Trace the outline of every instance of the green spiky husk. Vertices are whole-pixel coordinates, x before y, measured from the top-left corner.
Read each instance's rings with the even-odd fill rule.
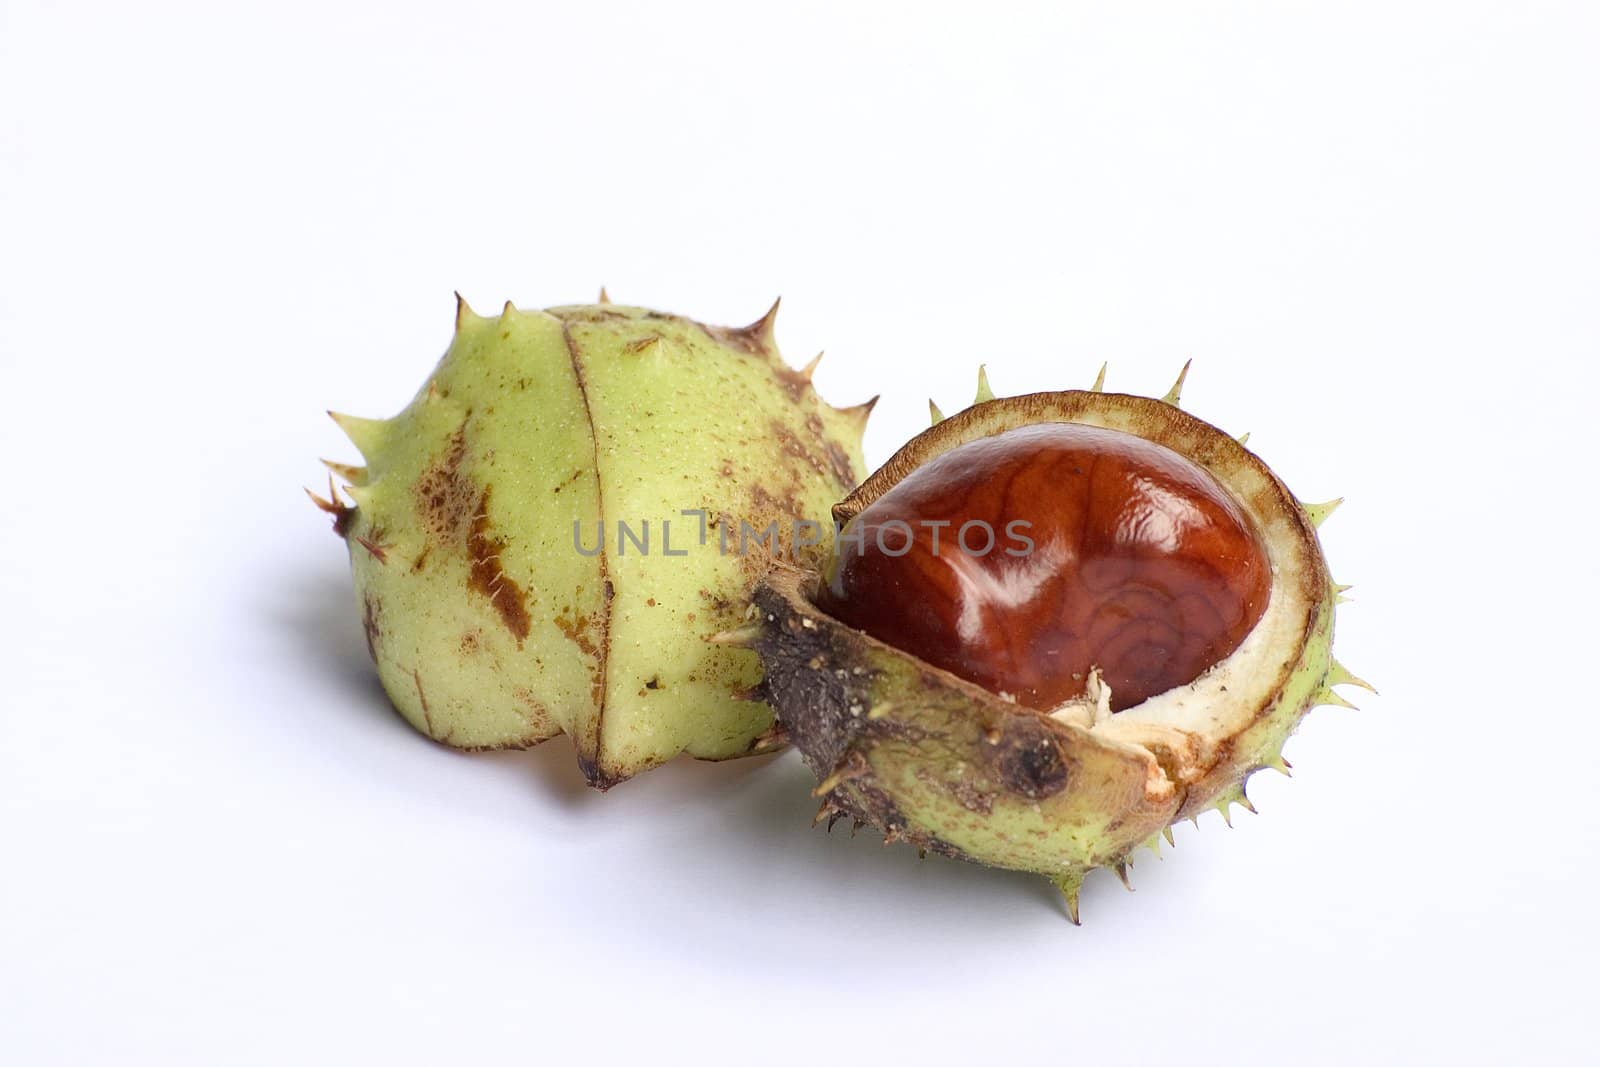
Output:
[[[417,729],[451,746],[472,749],[527,747],[565,732],[590,783],[605,788],[679,753],[717,760],[773,748],[771,709],[746,697],[760,670],[753,654],[705,640],[741,620],[764,560],[720,551],[719,531],[746,520],[756,531],[778,522],[784,551],[825,552],[793,545],[792,521],[818,516],[860,477],[860,439],[871,404],[836,410],[815,394],[808,368],[793,370],[778,356],[771,312],[746,328],[711,327],[660,312],[604,303],[480,316],[460,302],[451,347],[407,409],[388,421],[334,416],[364,456],[365,467],[330,463],[356,506],[318,499],[349,546],[358,606],[381,681],[398,711]],[[618,522],[654,530],[653,554],[622,542]],[[605,549],[592,556],[577,549],[596,543],[598,523]],[[672,555],[666,555],[663,523],[671,523]]]

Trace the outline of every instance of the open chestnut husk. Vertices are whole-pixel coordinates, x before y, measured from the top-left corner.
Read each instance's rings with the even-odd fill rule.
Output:
[[[1162,399],[1102,392],[1103,372],[1094,389],[994,398],[983,376],[975,404],[918,435],[833,509],[841,528],[832,561],[821,571],[777,564],[756,590],[753,623],[740,636],[763,660],[762,696],[820,781],[818,822],[851,819],[929,852],[1048,875],[1061,889],[1073,922],[1085,873],[1106,866],[1126,882],[1131,854],[1143,844],[1157,851],[1175,821],[1247,801],[1244,783],[1263,767],[1288,772],[1281,747],[1311,706],[1346,703],[1332,687],[1365,684],[1331,656],[1334,613],[1344,587],[1331,580],[1315,529],[1337,503],[1304,505],[1244,443],[1178,408],[1183,377]]]

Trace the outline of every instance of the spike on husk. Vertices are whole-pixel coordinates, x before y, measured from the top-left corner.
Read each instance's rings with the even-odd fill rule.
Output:
[[[346,481],[354,485],[365,485],[368,473],[366,468],[323,459],[322,463],[331,473],[337,475]]]
[[[994,399],[995,395],[991,387],[986,370],[986,366],[980,365],[978,372],[977,388],[973,405],[982,404]]]
[[[1377,691],[1372,685],[1354,674],[1342,663],[1336,659],[1331,662],[1327,677],[1327,685],[1331,686],[1344,685],[1351,685],[1365,690],[1376,695]]]
[[[871,414],[875,408],[880,398],[879,396],[873,396],[861,404],[850,407],[835,410],[852,424],[857,427],[864,428]]]
[[[328,498],[321,497],[308,488],[304,490],[314,505],[323,512],[333,516],[333,529],[338,536],[343,537],[347,535],[349,524],[355,509],[342,503],[338,492],[330,475],[328,482]]]
[[[1068,917],[1074,925],[1081,925],[1079,906],[1079,899],[1085,871],[1081,869],[1073,869],[1066,873],[1058,876],[1053,880],[1061,893]]]
[[[1183,388],[1192,363],[1192,359],[1184,363],[1174,384],[1162,398],[1162,401],[1175,407],[1179,406]]]
[[[1324,687],[1317,695],[1316,704],[1322,706],[1335,706],[1351,710],[1359,710],[1359,708],[1331,688]]]
[[[336,412],[329,410],[328,414],[355,446],[369,464],[382,448],[389,423],[382,420],[365,419]]]
[[[1128,871],[1129,867],[1129,862],[1125,860],[1119,860],[1114,862],[1110,865],[1113,872],[1127,891],[1132,892],[1134,888],[1131,883]]]
[[[761,317],[746,326],[732,331],[736,334],[755,342],[761,348],[770,351],[776,351],[775,338],[776,321],[782,298],[778,297]]]
[[[1320,527],[1326,520],[1344,501],[1342,497],[1316,504],[1301,504],[1302,507],[1313,526]]]

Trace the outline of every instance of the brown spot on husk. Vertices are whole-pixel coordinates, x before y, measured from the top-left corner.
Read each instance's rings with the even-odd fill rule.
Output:
[[[994,765],[997,778],[1008,790],[1033,800],[1043,799],[1061,793],[1068,785],[1067,762],[1052,731],[1041,720],[1023,715],[1014,715],[1005,720],[996,750]]]
[[[375,664],[378,659],[376,647],[381,635],[379,620],[381,613],[381,605],[376,596],[369,592],[364,597],[363,626],[367,647],[371,658]]]
[[[946,789],[955,800],[968,810],[981,815],[989,815],[993,807],[993,797],[979,788],[965,777],[947,780],[944,784]]]
[[[411,672],[418,697],[427,732],[430,737],[438,737],[431,718],[431,713],[428,701],[425,694],[419,671],[414,668]]]
[[[531,618],[527,605],[530,594],[506,574],[500,560],[507,542],[491,533],[489,510],[491,493],[487,487],[481,490],[462,468],[468,454],[465,418],[442,456],[420,475],[413,489],[414,502],[428,539],[411,570],[420,570],[435,545],[464,545],[469,568],[467,588],[486,597],[520,645],[531,632]]]
[[[598,663],[598,669],[591,673],[591,698],[597,708],[603,712],[606,692],[606,669],[608,665],[610,641],[609,621],[610,604],[614,596],[614,586],[608,578],[603,583],[603,608],[601,612],[584,616],[574,624],[568,624],[565,616],[558,617],[556,623],[578,647]],[[600,633],[600,639],[598,643],[588,635],[591,625]]]
[[[829,463],[814,449],[808,447],[788,426],[777,420],[771,420],[769,424],[770,432],[784,454],[808,464],[819,474],[826,475],[830,473]]]
[[[542,701],[537,698],[531,690],[525,687],[517,687],[513,689],[512,695],[518,706],[517,710],[531,723],[539,722],[548,717],[548,708]]]
[[[805,398],[807,391],[813,387],[809,376],[789,366],[780,360],[774,368],[775,377],[794,403],[801,403]]]
[[[838,443],[828,437],[825,426],[819,414],[814,412],[806,416],[806,429],[814,436],[824,450],[830,467],[839,486],[845,490],[853,489],[856,484],[856,478],[851,460],[847,451]]]
[[[491,491],[485,489],[479,511],[474,519],[468,543],[469,567],[468,587],[488,598],[520,645],[530,632],[531,618],[526,605],[527,596],[520,586],[505,574],[499,558],[506,546],[505,542],[489,533],[488,509]]]
[[[448,450],[418,478],[413,490],[415,502],[424,527],[435,543],[457,543],[461,532],[482,509],[479,492],[475,484],[461,469],[466,453],[466,426],[465,421],[451,438]]]
[[[579,647],[586,655],[597,656],[601,649],[589,635],[590,628],[596,621],[595,616],[586,614],[574,620],[562,613],[555,618],[554,622],[567,638]]]
[[[826,449],[830,465],[837,481],[843,487],[853,487],[855,483],[855,477],[852,464],[848,453],[834,441],[826,441]]]
[[[781,547],[786,536],[792,536],[794,523],[803,520],[805,516],[792,488],[779,499],[758,482],[750,487],[752,507],[751,522],[759,530],[775,519],[780,520],[779,541]]]

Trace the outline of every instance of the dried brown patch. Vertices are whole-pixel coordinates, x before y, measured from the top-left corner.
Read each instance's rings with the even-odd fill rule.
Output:
[[[414,502],[428,539],[412,570],[420,570],[435,545],[464,545],[469,565],[468,588],[487,597],[520,645],[532,630],[528,606],[529,594],[504,572],[500,559],[507,543],[492,533],[489,518],[490,489],[480,489],[462,468],[467,455],[465,418],[442,456],[420,475],[413,489]]]
[[[514,687],[512,695],[517,704],[519,713],[532,724],[542,724],[548,717],[548,709],[546,704],[538,698],[531,690],[525,687]]]
[[[806,418],[806,428],[813,435],[824,450],[830,467],[839,486],[846,491],[855,487],[856,481],[853,465],[847,451],[840,445],[828,437],[825,426],[819,414],[814,412]]]
[[[481,510],[477,487],[461,469],[467,450],[464,423],[453,436],[446,453],[420,476],[413,489],[415,503],[424,527],[435,542],[446,543],[459,541],[461,533]]]
[[[527,608],[527,595],[519,585],[505,574],[499,559],[507,544],[490,533],[488,514],[490,491],[485,488],[479,511],[473,520],[468,543],[469,570],[468,587],[488,598],[521,646],[531,630],[531,618]]]
[[[829,471],[829,463],[814,449],[808,448],[795,432],[780,421],[774,419],[768,424],[773,437],[784,454],[808,464],[820,475],[827,475]]]
[[[945,781],[945,787],[952,797],[967,810],[983,815],[991,814],[993,805],[993,797],[977,787],[970,781],[964,778],[958,778]]]
[[[825,446],[828,460],[838,484],[844,489],[854,488],[856,478],[849,455],[843,448],[833,441],[827,441]]]
[[[781,497],[775,496],[759,483],[750,487],[753,525],[761,526],[765,524],[761,520],[770,520],[774,518],[794,520],[803,519],[802,510],[792,490]],[[780,534],[790,532],[780,530]]]
[[[599,655],[600,647],[591,635],[591,629],[598,629],[596,617],[591,614],[580,615],[575,619],[565,614],[556,616],[555,623],[565,636],[583,652],[591,657]]]
[[[799,404],[805,400],[807,392],[813,387],[810,375],[791,367],[779,360],[774,368],[774,375],[794,403]]]
[[[994,760],[994,767],[1001,784],[1010,791],[1032,800],[1044,799],[1062,792],[1068,785],[1068,765],[1058,740],[1044,722],[1034,716],[1014,715],[1008,717],[1003,725]]]

